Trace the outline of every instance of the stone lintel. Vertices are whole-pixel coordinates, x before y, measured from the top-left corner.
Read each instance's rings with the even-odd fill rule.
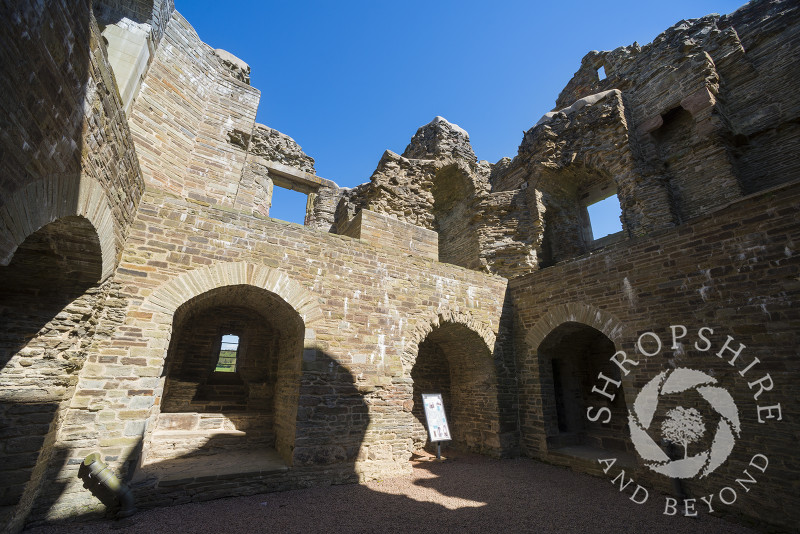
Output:
[[[680,101],[680,105],[694,116],[699,112],[705,109],[713,107],[716,102],[716,98],[709,88],[705,86],[694,92]]]
[[[314,193],[323,187],[339,188],[333,181],[293,168],[287,165],[267,160],[260,157],[251,155],[250,157],[254,163],[262,164],[267,168],[275,185],[288,189],[295,190],[307,194]]]

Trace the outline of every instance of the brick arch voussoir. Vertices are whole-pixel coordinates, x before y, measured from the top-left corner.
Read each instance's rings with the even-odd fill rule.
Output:
[[[93,226],[99,239],[102,261],[101,281],[107,278],[115,271],[117,252],[115,221],[106,192],[100,183],[93,178],[85,175],[78,177],[56,175],[32,182],[9,195],[0,209],[0,265],[8,265],[17,249],[28,237],[46,225],[66,216],[80,216],[86,218]]]
[[[484,342],[489,352],[493,353],[496,340],[496,335],[490,326],[476,319],[467,311],[443,309],[419,319],[404,347],[401,358],[404,371],[409,374],[416,361],[420,343],[436,328],[445,323],[452,323],[462,325],[477,334]]]
[[[623,323],[612,314],[588,304],[580,303],[567,303],[552,308],[529,329],[525,337],[525,342],[529,350],[536,352],[544,339],[559,326],[567,322],[575,322],[589,326],[603,333],[618,347],[627,334],[627,330]]]
[[[181,305],[193,298],[211,290],[230,285],[248,285],[263,289],[277,295],[293,308],[300,316],[306,328],[306,340],[313,336],[314,330],[310,327],[323,319],[323,315],[313,295],[304,287],[283,272],[266,266],[242,262],[227,262],[185,272],[159,286],[142,304],[142,309],[171,317]]]

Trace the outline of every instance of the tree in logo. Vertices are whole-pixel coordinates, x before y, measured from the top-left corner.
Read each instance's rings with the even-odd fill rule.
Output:
[[[688,458],[688,445],[700,439],[706,429],[700,413],[694,408],[684,409],[683,406],[667,411],[667,418],[662,424],[661,428],[663,436],[673,442],[683,445],[685,453],[684,458]]]
[[[629,427],[631,431],[631,441],[649,469],[673,478],[691,478],[699,473],[701,478],[707,476],[723,463],[731,453],[740,430],[738,410],[730,394],[723,388],[711,385],[717,383],[716,379],[705,373],[687,368],[678,368],[660,373],[641,389],[629,414]],[[685,458],[672,460],[647,432],[653,420],[661,396],[679,394],[695,389],[720,417],[710,449],[691,456],[688,455],[688,445],[700,438],[705,430],[700,413],[693,408],[687,409],[677,408],[668,412],[668,419],[662,424],[662,432],[667,438],[685,446]]]

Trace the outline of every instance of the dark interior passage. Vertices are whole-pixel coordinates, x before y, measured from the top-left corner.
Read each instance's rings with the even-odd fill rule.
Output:
[[[613,401],[591,391],[594,386],[601,388],[605,382],[598,379],[599,372],[615,381],[620,381],[620,370],[609,360],[616,351],[613,342],[601,332],[584,324],[569,322],[562,324],[552,331],[539,346],[538,352],[541,363],[542,383],[546,385],[552,384],[552,389],[546,387],[544,403],[548,446],[552,449],[566,446],[583,445],[606,450],[629,450],[627,423],[627,414],[622,386],[611,383],[605,390],[614,396]],[[596,414],[598,408],[606,407],[611,410],[611,421],[604,425],[605,416],[597,418],[593,423],[587,415],[587,410],[590,406],[595,408],[592,413]]]

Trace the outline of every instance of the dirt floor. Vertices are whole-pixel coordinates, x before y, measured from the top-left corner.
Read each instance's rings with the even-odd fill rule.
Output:
[[[413,476],[375,481],[367,484],[324,487],[235,498],[143,511],[126,520],[97,522],[79,525],[53,525],[25,531],[38,534],[55,533],[240,533],[263,532],[298,533],[518,533],[671,533],[753,533],[747,528],[701,512],[697,518],[664,515],[664,496],[654,494],[641,506],[630,501],[628,494],[619,493],[608,479],[596,478],[527,459],[495,460],[477,456],[463,455],[440,461],[416,461]]]

